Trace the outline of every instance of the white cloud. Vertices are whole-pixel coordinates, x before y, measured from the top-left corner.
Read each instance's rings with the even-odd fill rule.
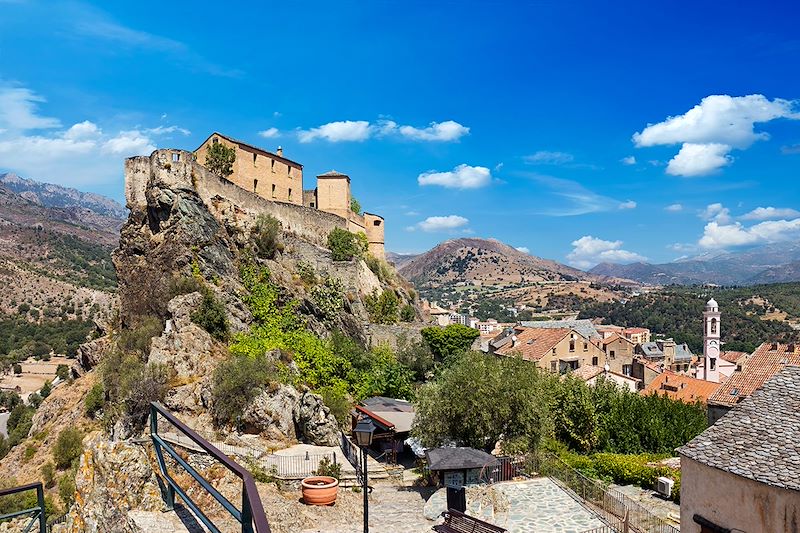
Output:
[[[437,185],[448,188],[467,189],[472,189],[484,187],[490,184],[492,178],[490,170],[485,167],[462,164],[455,167],[452,171],[438,172],[431,171],[423,173],[418,176],[418,182],[420,186]]]
[[[731,146],[723,144],[713,143],[706,144],[684,143],[680,150],[668,163],[666,173],[672,175],[690,177],[706,175],[713,173],[732,163],[733,159],[729,154]]]
[[[730,213],[729,209],[724,207],[721,203],[716,203],[710,204],[700,214],[700,218],[707,221],[712,221],[725,224],[731,221]]]
[[[374,123],[367,121],[353,121],[348,120],[328,123],[308,130],[298,130],[298,136],[301,142],[310,142],[317,139],[326,140],[330,142],[353,141],[362,141],[375,137],[386,137],[393,136],[417,141],[434,142],[447,142],[456,141],[469,133],[470,129],[454,121],[450,120],[439,123],[435,122],[424,128],[419,128],[407,125],[399,125],[395,122],[390,120],[380,120]]]
[[[794,218],[800,217],[800,211],[790,208],[759,207],[740,217],[742,220],[762,220]]]
[[[365,121],[351,121],[347,120],[328,123],[318,127],[307,130],[302,130],[298,132],[300,142],[307,143],[317,139],[323,139],[331,142],[354,141],[363,141],[369,138],[371,134],[371,130],[369,122]]]
[[[258,132],[258,133],[261,137],[268,138],[274,138],[280,136],[280,132],[277,128],[273,127],[269,128]]]
[[[0,86],[0,125],[4,126],[0,135],[0,165],[25,177],[72,186],[108,183],[119,179],[122,175],[123,164],[122,158],[135,155],[150,154],[156,147],[156,137],[174,132],[188,134],[187,130],[175,126],[125,129],[114,135],[105,133],[96,123],[86,120],[75,124],[63,130],[58,119],[40,116],[36,105],[46,100],[27,89]]]
[[[528,254],[530,253],[530,250],[526,247],[524,247],[520,246],[522,247],[516,247],[515,249],[523,253]]]
[[[0,128],[8,132],[42,129],[58,128],[62,125],[59,120],[49,117],[44,117],[38,114],[37,104],[47,101],[43,97],[26,88],[20,87],[0,87]]]
[[[614,241],[603,240],[592,236],[584,236],[579,239],[571,243],[573,249],[567,256],[569,263],[577,268],[588,269],[599,263],[605,262],[618,263],[628,263],[640,261],[645,261],[647,258],[636,253],[622,249],[623,242],[618,240]]]
[[[637,202],[630,200],[629,200],[619,204],[618,208],[621,210],[634,209],[637,207]]]
[[[678,203],[674,203],[665,207],[664,209],[669,212],[679,212],[683,210],[683,208],[682,204]]]
[[[725,224],[714,221],[710,222],[705,226],[703,235],[697,243],[703,248],[712,249],[769,243],[800,239],[800,217],[792,220],[782,220],[766,221],[747,227],[738,222],[731,224]]]
[[[559,165],[570,163],[574,161],[574,155],[565,152],[555,151],[539,151],[529,155],[523,156],[523,160],[527,163],[532,164]]]
[[[455,141],[468,134],[471,129],[451,120],[439,123],[433,122],[426,128],[416,128],[408,125],[399,127],[398,130],[401,135],[413,140],[426,141]]]
[[[407,229],[411,230],[418,229],[425,232],[433,232],[452,231],[466,226],[469,222],[467,218],[456,215],[450,215],[446,216],[432,216]]]
[[[621,159],[620,162],[625,165],[634,165],[636,164],[636,160],[635,156],[630,155],[632,156],[627,156]]]
[[[744,96],[712,95],[705,98],[697,105],[683,115],[668,117],[665,121],[650,125],[633,135],[633,142],[637,147],[682,144],[681,150],[669,163],[666,173],[683,176],[697,176],[711,173],[731,163],[733,159],[728,155],[732,149],[746,149],[756,141],[769,139],[768,133],[755,131],[755,125],[780,118],[800,119],[800,113],[795,111],[796,102],[777,98],[771,101],[761,94]]]
[[[531,174],[530,178],[547,188],[550,191],[538,191],[540,204],[549,206],[543,210],[534,211],[538,214],[553,216],[574,216],[597,212],[607,212],[631,207],[631,202],[624,202],[599,194],[587,189],[578,182],[539,174]]]

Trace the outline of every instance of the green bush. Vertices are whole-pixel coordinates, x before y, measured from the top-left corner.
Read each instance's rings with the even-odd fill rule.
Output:
[[[320,461],[314,475],[321,476],[325,476],[332,477],[338,480],[341,476],[341,464],[333,461],[327,457],[323,457]]]
[[[405,304],[402,308],[400,314],[400,320],[404,322],[413,322],[416,318],[416,312],[412,304]]]
[[[60,478],[58,484],[58,493],[66,509],[70,508],[74,502],[75,498],[76,486],[75,481],[76,469],[72,468],[65,472]]]
[[[88,392],[84,400],[84,411],[86,416],[90,418],[94,418],[95,414],[102,409],[105,403],[105,394],[102,383],[96,383]]]
[[[12,368],[14,374],[18,375],[22,373],[22,368],[20,364],[18,363],[14,363]]]
[[[434,326],[422,329],[421,334],[437,361],[445,361],[455,356],[462,354],[470,349],[473,342],[480,334],[478,330],[459,324],[452,324],[443,328]]]
[[[278,239],[281,225],[277,219],[269,215],[259,215],[251,234],[251,240],[254,246],[257,256],[262,259],[272,259],[279,248],[279,243]]]
[[[400,301],[393,289],[385,289],[379,296],[377,290],[365,297],[365,305],[371,322],[381,324],[395,324],[398,320],[398,310]]]
[[[147,316],[141,318],[138,324],[134,328],[123,330],[119,335],[117,341],[117,345],[121,349],[127,352],[136,352],[144,356],[149,355],[151,341],[153,337],[160,336],[163,330],[163,324],[159,318],[151,316]]]
[[[33,407],[27,406],[20,404],[11,411],[7,420],[8,444],[11,449],[27,438],[29,432],[32,425],[32,417],[35,411]]]
[[[61,431],[57,438],[56,442],[53,448],[52,452],[56,467],[63,469],[70,467],[75,460],[79,458],[83,450],[82,445],[82,441],[83,435],[77,428],[68,428]]]
[[[204,287],[202,291],[203,296],[200,304],[197,309],[191,315],[191,320],[204,329],[214,338],[220,341],[226,341],[229,335],[229,326],[225,307],[216,297],[211,289]]]
[[[145,364],[137,354],[114,350],[101,361],[100,374],[102,386],[109,401],[104,406],[104,422],[108,425],[118,421],[131,425],[135,429],[141,429],[149,413],[151,401],[162,401],[168,388],[170,373],[164,365]]]
[[[344,292],[342,284],[338,279],[331,276],[326,276],[322,283],[313,287],[310,295],[312,300],[323,313],[325,320],[329,321],[336,317],[339,312],[344,308]]]
[[[28,400],[28,404],[35,409],[38,409],[42,402],[43,398],[39,393],[35,392],[29,395]]]
[[[361,207],[360,203],[355,197],[351,197],[350,204],[350,208],[353,213],[357,214],[361,214]]]
[[[328,407],[341,427],[345,427],[349,421],[350,415],[351,404],[345,392],[336,387],[324,386],[315,391],[322,396],[324,404]]]
[[[43,399],[48,397],[51,394],[52,390],[52,386],[49,380],[45,382],[45,383],[40,390],[39,394],[40,394]]]
[[[68,366],[63,364],[59,364],[56,371],[56,376],[63,381],[65,381],[69,378],[70,374],[70,370]]]
[[[314,286],[317,282],[317,275],[315,271],[313,266],[309,263],[305,261],[298,261],[296,265],[296,270],[300,279],[301,279],[306,286]]]
[[[233,171],[233,167],[236,157],[236,152],[234,147],[229,147],[221,142],[216,142],[207,146],[206,157],[204,166],[210,171],[220,176],[225,177],[231,175]]]
[[[201,291],[203,287],[202,281],[196,276],[188,276],[173,277],[168,284],[167,291],[170,300],[177,296]]]
[[[42,466],[40,470],[42,477],[43,484],[47,488],[53,488],[55,481],[55,468],[53,462],[47,462]]]
[[[381,282],[386,283],[390,282],[394,280],[394,272],[387,262],[377,258],[370,254],[365,254],[364,259],[365,263]]]
[[[352,233],[342,228],[335,228],[328,234],[328,247],[332,254],[333,261],[346,261],[357,257],[361,257],[366,251],[368,246],[366,235],[361,232],[357,234]]]
[[[271,382],[276,380],[276,375],[273,363],[268,361],[263,352],[252,356],[246,355],[232,355],[218,365],[214,373],[212,385],[212,393],[213,401],[212,414],[217,424],[230,424],[238,426],[245,407]]]

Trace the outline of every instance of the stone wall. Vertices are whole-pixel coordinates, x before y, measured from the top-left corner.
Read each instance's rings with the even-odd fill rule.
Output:
[[[369,324],[365,326],[365,330],[368,346],[388,345],[394,349],[397,349],[398,340],[404,337],[407,342],[422,341],[421,330],[432,325],[430,324],[408,323],[410,324],[395,324],[391,325],[379,324]]]
[[[251,228],[259,214],[271,215],[281,222],[284,230],[294,233],[319,246],[326,246],[328,234],[336,227],[347,229],[347,221],[336,215],[308,207],[266,200],[241,188],[233,183],[210,172],[194,160],[191,152],[176,150],[157,150],[149,156],[140,156],[129,158],[125,161],[125,186],[127,207],[133,211],[147,209],[145,190],[148,183],[160,184],[168,188],[177,188],[195,192],[208,207],[218,220],[229,222],[245,231]]]

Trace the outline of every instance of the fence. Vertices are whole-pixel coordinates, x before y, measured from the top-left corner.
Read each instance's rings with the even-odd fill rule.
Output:
[[[36,493],[36,505],[29,508],[0,515],[0,521],[13,518],[29,516],[30,520],[24,530],[25,532],[32,531],[32,528],[38,523],[37,529],[41,533],[46,533],[46,514],[44,498],[44,492],[42,483],[38,482],[11,488],[8,488],[0,490],[0,497],[6,497],[33,491]],[[25,500],[20,501],[24,504]]]
[[[497,458],[497,464],[493,466],[489,466],[485,467],[481,470],[479,479],[480,483],[493,483],[512,480],[524,474],[525,461],[524,458],[518,458],[501,456]]]
[[[590,479],[572,468],[556,456],[546,453],[530,456],[531,467],[542,476],[549,477],[557,481],[583,501],[595,508],[608,523],[627,519],[628,530],[637,533],[679,533],[679,529],[654,514],[637,502],[620,492],[606,487],[598,481]]]

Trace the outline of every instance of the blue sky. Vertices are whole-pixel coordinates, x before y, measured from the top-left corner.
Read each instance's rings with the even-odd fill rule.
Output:
[[[443,240],[460,236],[493,237],[541,256],[587,268],[600,261],[625,262],[646,259],[655,262],[769,242],[800,239],[800,93],[798,8],[790,3],[621,2],[610,6],[594,2],[325,2],[244,4],[191,2],[77,2],[0,0],[0,169],[122,199],[122,158],[162,147],[194,148],[214,129],[270,149],[283,145],[286,155],[304,164],[305,188],[312,188],[315,174],[334,169],[351,174],[354,193],[366,210],[382,214],[387,220],[387,250],[421,252]]]

